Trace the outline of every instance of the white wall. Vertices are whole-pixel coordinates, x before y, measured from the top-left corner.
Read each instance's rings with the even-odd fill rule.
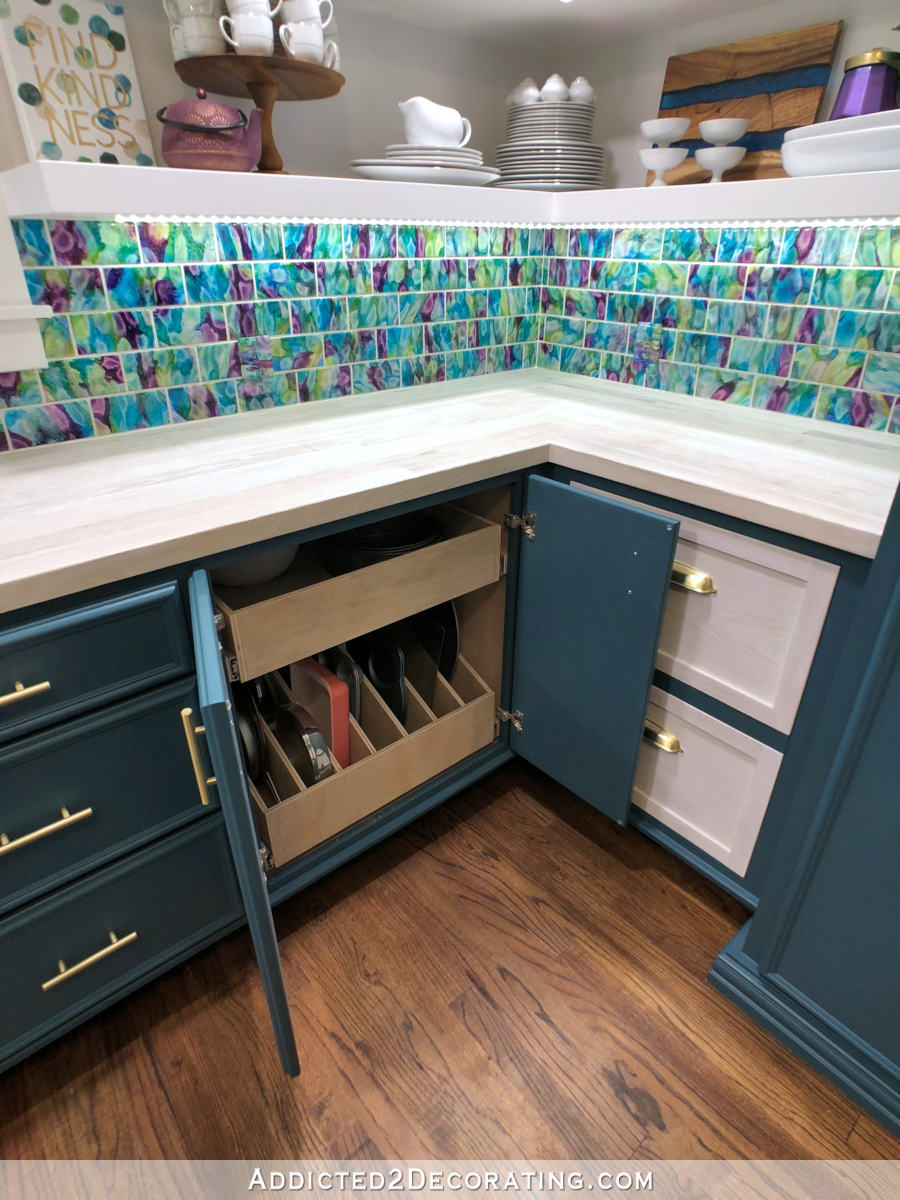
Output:
[[[639,134],[640,121],[657,115],[667,59],[671,55],[835,19],[843,19],[844,27],[823,112],[827,116],[841,78],[844,58],[879,46],[900,47],[900,34],[890,32],[900,19],[898,0],[781,0],[761,6],[750,6],[746,11],[670,29],[653,28],[643,36],[617,40],[601,47],[587,41],[550,48],[527,72],[537,76],[555,69],[569,79],[581,73],[591,81],[598,93],[596,141],[606,148],[611,158],[607,187],[643,186],[646,174],[636,153],[645,143]]]

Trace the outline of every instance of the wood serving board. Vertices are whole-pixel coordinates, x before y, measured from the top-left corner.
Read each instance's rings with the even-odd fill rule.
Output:
[[[780,149],[785,130],[816,121],[842,28],[842,21],[832,21],[668,58],[659,112],[659,117],[690,117],[691,124],[684,139],[673,144],[690,148],[691,154],[680,167],[666,174],[668,183],[694,183],[708,180],[709,174],[698,166],[692,152],[706,143],[700,138],[698,122],[713,117],[746,117],[751,125],[739,144],[747,146],[747,154],[738,167],[726,174],[728,179],[751,179],[784,177]],[[647,183],[652,183],[653,175],[648,172]]]

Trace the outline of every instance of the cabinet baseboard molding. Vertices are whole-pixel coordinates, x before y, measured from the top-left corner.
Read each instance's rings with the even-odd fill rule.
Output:
[[[758,1023],[868,1112],[896,1136],[900,1136],[900,1105],[898,1101],[898,1071],[887,1059],[799,993],[781,984],[777,976],[767,977],[760,974],[756,962],[744,953],[743,946],[752,921],[747,923],[715,959],[708,975],[708,981]]]

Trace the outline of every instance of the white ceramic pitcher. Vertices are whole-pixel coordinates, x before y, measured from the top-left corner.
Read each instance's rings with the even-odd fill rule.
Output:
[[[403,119],[407,145],[458,147],[466,145],[471,136],[471,124],[457,110],[440,105],[421,96],[415,96],[399,104]]]

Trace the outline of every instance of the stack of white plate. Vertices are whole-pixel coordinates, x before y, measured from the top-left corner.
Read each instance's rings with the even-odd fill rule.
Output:
[[[502,176],[496,186],[524,189],[561,191],[604,187],[605,151],[591,142],[595,108],[593,104],[581,104],[570,102],[556,103],[540,102],[535,104],[511,107],[507,120],[507,141],[497,149],[497,161]]]
[[[492,168],[484,165],[482,152],[466,147],[436,147],[399,144],[386,147],[386,157],[382,159],[355,159],[351,165],[356,172],[367,178],[405,182],[434,182],[478,186],[497,180],[500,174]]]

